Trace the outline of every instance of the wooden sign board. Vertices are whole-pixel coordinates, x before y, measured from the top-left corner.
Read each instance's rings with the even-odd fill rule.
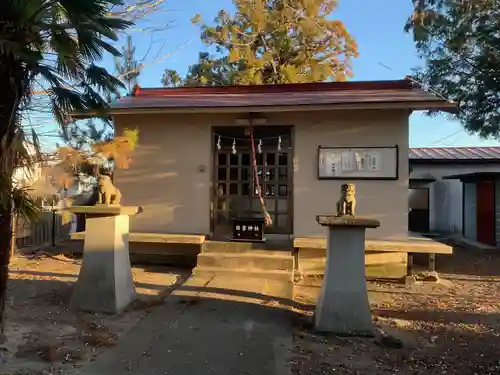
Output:
[[[381,180],[398,180],[398,146],[386,147],[368,147],[364,148],[334,147],[320,146],[318,152],[318,179],[325,179],[368,180],[366,179]]]
[[[235,241],[260,242],[265,242],[264,235],[265,222],[264,218],[246,217],[238,217],[233,220],[233,236],[232,240]]]

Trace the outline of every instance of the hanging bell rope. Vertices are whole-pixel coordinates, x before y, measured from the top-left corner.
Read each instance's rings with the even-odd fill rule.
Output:
[[[265,225],[269,227],[273,224],[272,219],[266,207],[264,199],[262,195],[262,191],[259,178],[257,166],[256,151],[254,136],[253,127],[250,126],[248,129],[248,132],[250,136],[252,148],[252,161],[254,173],[254,177],[255,183],[257,187],[257,193],[260,201],[261,209],[265,219]]]

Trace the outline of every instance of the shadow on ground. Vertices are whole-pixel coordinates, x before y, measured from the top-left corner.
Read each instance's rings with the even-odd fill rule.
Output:
[[[9,274],[16,275],[28,275],[36,277],[40,277],[40,279],[10,279],[9,283],[15,289],[18,282],[36,285],[41,282],[46,283],[51,283],[54,285],[42,288],[45,289],[59,290],[64,289],[69,296],[72,291],[72,284],[78,278],[78,274],[68,273],[51,272],[28,270],[23,269],[19,270],[10,270]],[[152,290],[165,291],[159,295],[164,296],[169,294],[185,281],[191,274],[190,269],[182,269],[185,271],[178,275],[175,283],[169,286],[134,281],[136,288],[143,288]],[[157,273],[169,270],[173,271],[179,269],[157,266],[140,267],[141,269]],[[67,279],[68,283],[72,283],[70,289],[67,283],[64,283],[59,280],[49,280],[42,278],[50,278]],[[66,284],[66,288],[61,288],[61,284]],[[138,293],[138,298],[141,299],[141,293]],[[28,286],[26,289],[35,289]]]
[[[313,305],[244,290],[237,290],[229,283],[224,288],[210,287],[210,280],[198,286],[180,281],[168,293],[168,299],[163,295],[145,318],[121,339],[104,355],[77,373],[84,375],[102,375],[111,373],[144,374],[158,375],[168,373],[181,375],[200,374],[248,374],[252,375],[271,374],[317,375],[331,373],[392,375],[397,372],[405,375],[422,374],[499,374],[498,353],[500,345],[499,313],[486,313],[455,310],[420,309],[402,305],[374,309],[375,324],[401,341],[401,346],[381,341],[379,336],[373,339],[344,338],[314,333],[310,319]],[[73,283],[48,278],[75,279],[75,274],[25,270],[21,273],[42,278],[36,280],[12,279],[11,286],[30,291],[36,283],[37,289],[48,293],[19,296],[19,302],[28,306],[36,305],[32,299],[43,299],[48,306],[68,306]],[[67,362],[66,366],[80,366],[84,362],[76,357],[73,362],[56,357],[55,361]],[[137,287],[160,290],[163,286],[147,283],[136,283]],[[407,301],[417,297],[408,295]],[[439,298],[438,294],[428,297]]]

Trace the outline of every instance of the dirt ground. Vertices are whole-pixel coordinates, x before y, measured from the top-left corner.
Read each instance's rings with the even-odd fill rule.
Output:
[[[6,350],[0,351],[0,374],[38,375],[59,374],[68,375],[88,361],[94,360],[96,356],[108,348],[116,345],[116,341],[148,314],[154,306],[161,304],[165,296],[188,277],[190,271],[162,267],[132,268],[138,294],[138,300],[124,312],[118,316],[97,314],[77,313],[68,308],[73,283],[77,277],[81,261],[60,255],[54,257],[43,255],[38,257],[16,257],[11,261],[6,318]]]
[[[294,317],[293,347],[290,351],[289,365],[293,375],[346,374],[388,375],[439,374],[484,375],[500,373],[500,252],[460,248],[456,248],[454,256],[441,256],[437,258],[437,269],[441,277],[440,283],[420,283],[410,286],[394,283],[368,282],[370,300],[379,334],[371,339],[324,336],[315,334],[311,327],[311,317],[319,288],[297,287],[295,295],[302,307]],[[13,260],[8,294],[7,323],[8,351],[0,352],[0,375],[25,375],[70,374],[108,348],[114,346],[121,336],[140,321],[189,275],[189,271],[167,268],[134,268],[133,272],[140,300],[118,317],[95,314],[75,313],[67,308],[72,286],[79,271],[80,261],[58,256],[30,259],[19,257]]]
[[[310,327],[311,318],[298,320],[294,343],[295,358],[292,362],[293,373],[299,375],[340,374],[400,374],[404,375],[421,374],[447,374],[476,375],[500,374],[500,252],[490,252],[456,247],[454,256],[440,256],[437,260],[437,269],[442,279],[439,283],[418,283],[412,286],[390,283],[369,282],[368,286],[370,300],[379,334],[374,339],[328,337],[314,334]],[[304,303],[313,303],[318,292],[317,288],[297,288],[297,299]]]

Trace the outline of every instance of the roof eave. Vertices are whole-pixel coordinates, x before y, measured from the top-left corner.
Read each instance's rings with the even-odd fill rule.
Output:
[[[410,163],[417,164],[431,165],[434,164],[445,164],[449,165],[464,164],[496,164],[500,163],[500,158],[469,159],[434,159],[412,158],[410,155]]]
[[[443,179],[448,180],[459,180],[462,182],[467,182],[490,181],[496,181],[500,180],[500,172],[473,172],[471,173],[457,174],[453,175],[443,176]]]
[[[225,107],[220,106],[214,107],[162,107],[140,108],[111,108],[106,113],[107,116],[111,116],[133,114],[183,113],[230,113],[253,112],[283,112],[314,111],[376,109],[396,109],[419,110],[430,110],[453,111],[456,107],[456,103],[441,101],[424,101],[407,102],[402,101],[398,102],[358,103],[326,104],[316,105],[312,104],[302,105],[251,106]],[[99,116],[96,112],[75,112],[71,116],[76,119],[82,119]]]
[[[409,180],[410,184],[411,182],[420,183],[431,183],[436,181],[436,179],[435,178],[417,177],[410,177]]]

